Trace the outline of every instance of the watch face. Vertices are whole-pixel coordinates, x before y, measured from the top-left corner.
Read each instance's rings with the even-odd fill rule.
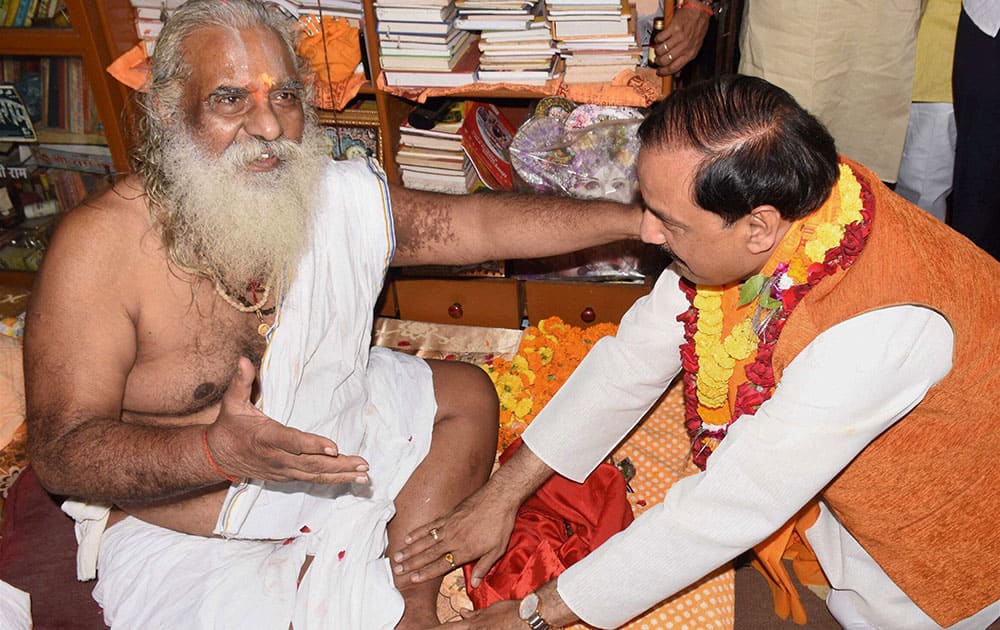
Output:
[[[527,620],[536,612],[539,602],[538,596],[534,592],[530,593],[522,599],[519,608],[519,617],[523,620]]]

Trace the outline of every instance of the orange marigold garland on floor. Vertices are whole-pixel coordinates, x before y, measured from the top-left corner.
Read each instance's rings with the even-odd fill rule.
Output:
[[[514,441],[555,394],[583,358],[600,338],[617,333],[617,324],[597,324],[586,329],[566,324],[558,317],[550,317],[539,322],[537,326],[529,326],[523,333],[517,354],[509,361],[499,358],[481,366],[489,375],[496,388],[500,402],[498,450],[502,451]]]

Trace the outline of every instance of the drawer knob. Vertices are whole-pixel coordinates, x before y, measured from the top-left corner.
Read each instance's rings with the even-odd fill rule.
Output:
[[[448,307],[448,315],[453,319],[460,319],[464,314],[463,308],[461,304],[456,302]]]
[[[583,322],[587,323],[591,323],[595,321],[596,317],[596,313],[593,307],[587,306],[582,310],[580,314],[580,318]]]

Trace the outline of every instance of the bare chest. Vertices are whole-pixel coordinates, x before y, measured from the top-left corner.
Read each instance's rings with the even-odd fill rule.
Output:
[[[124,413],[142,417],[145,422],[177,423],[194,421],[204,416],[209,420],[214,418],[219,403],[236,371],[240,357],[247,357],[258,368],[266,345],[265,339],[258,331],[261,322],[254,313],[239,312],[218,298],[210,291],[194,290],[188,285],[180,291],[172,291],[174,299],[148,301],[136,323],[136,360],[127,380],[123,405]]]

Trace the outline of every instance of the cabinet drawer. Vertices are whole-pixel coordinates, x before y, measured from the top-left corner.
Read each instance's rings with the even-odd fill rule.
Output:
[[[636,300],[650,291],[652,287],[646,284],[587,283],[566,281],[525,281],[524,285],[527,315],[529,324],[536,325],[538,321],[546,317],[559,316],[568,324],[579,326],[587,326],[598,323],[618,323],[621,317]]]
[[[439,323],[511,328],[520,328],[521,321],[516,280],[507,279],[415,279],[398,278],[394,280],[399,318],[404,319]]]
[[[381,317],[397,318],[398,314],[394,284],[394,280],[388,279],[385,284],[376,303],[375,310],[376,316]]]

